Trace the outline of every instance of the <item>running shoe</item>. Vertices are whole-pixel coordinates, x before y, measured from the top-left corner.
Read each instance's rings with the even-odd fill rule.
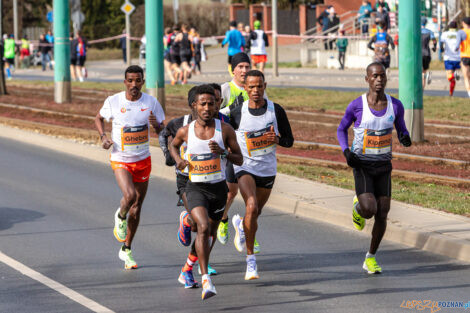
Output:
[[[354,225],[357,230],[362,231],[365,226],[365,220],[361,215],[356,212],[356,207],[358,203],[358,199],[357,196],[354,196],[353,200],[352,219]]]
[[[245,278],[245,280],[249,280],[258,279],[259,277],[258,273],[257,268],[256,260],[252,259],[253,260],[247,260],[247,268]]]
[[[382,272],[382,268],[377,264],[376,259],[375,257],[368,257],[370,258],[366,258],[363,264],[363,269],[369,273],[367,274],[379,274]]]
[[[227,242],[229,237],[228,226],[228,221],[224,222],[221,221],[219,224],[217,232],[217,238],[221,244],[225,245]]]
[[[236,232],[234,240],[234,244],[237,251],[242,252],[244,247],[245,240],[245,236],[243,228],[242,219],[237,213],[236,215],[234,215],[232,219],[232,223]]]
[[[459,81],[460,79],[460,74],[457,72],[455,72],[454,75],[456,81]]]
[[[428,86],[430,83],[431,85],[432,79],[432,74],[429,70],[426,74],[426,78]]]
[[[217,294],[216,290],[209,277],[210,276],[206,276],[206,278],[203,278],[202,283],[203,290],[202,291],[202,297],[201,295],[202,300],[205,300]]]
[[[260,246],[255,237],[254,243],[254,247],[253,251],[255,255],[256,254],[260,253]]]
[[[218,274],[217,272],[214,268],[213,269],[209,263],[208,266],[208,275],[213,276],[214,276]],[[198,263],[198,271],[199,275],[202,275],[200,266]]]
[[[181,284],[183,284],[185,289],[196,288],[198,288],[198,282],[194,280],[194,276],[193,275],[192,270],[188,270],[180,273],[178,280]]]
[[[127,221],[119,218],[118,215],[120,211],[120,208],[118,208],[114,215],[115,224],[113,232],[116,239],[120,242],[124,242],[127,236]]]
[[[182,211],[180,215],[179,223],[179,227],[177,235],[179,242],[184,246],[189,246],[191,243],[191,227],[184,224],[184,218],[188,215],[190,214],[185,211]]]
[[[119,251],[119,258],[123,261],[125,262],[125,269],[128,270],[133,269],[137,269],[137,264],[133,258],[131,249],[127,249],[123,250],[122,247]]]

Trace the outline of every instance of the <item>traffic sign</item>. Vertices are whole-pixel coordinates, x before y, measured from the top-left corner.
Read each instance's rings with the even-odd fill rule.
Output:
[[[121,6],[121,12],[122,10],[125,14],[130,15],[135,9],[135,7],[131,2],[127,1]]]

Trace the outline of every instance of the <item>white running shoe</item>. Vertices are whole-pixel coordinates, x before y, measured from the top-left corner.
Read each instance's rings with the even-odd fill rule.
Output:
[[[250,259],[252,260],[247,260],[247,268],[245,278],[245,280],[249,280],[258,279],[259,277],[257,269],[256,259]]]
[[[210,279],[209,275],[204,275],[202,279],[202,286],[203,288],[201,297],[203,301],[217,294],[216,290]]]
[[[427,74],[427,83],[428,85],[431,84],[432,80],[432,74],[429,70],[426,74]]]
[[[243,228],[242,218],[237,214],[235,215],[234,215],[232,219],[232,223],[236,232],[235,236],[234,237],[234,244],[237,251],[242,252],[244,247],[245,241],[245,236]]]
[[[131,249],[128,249],[122,250],[122,247],[119,251],[119,258],[123,261],[125,262],[125,269],[128,270],[133,269],[137,269],[138,266],[133,257]]]
[[[124,242],[127,236],[127,221],[119,218],[118,215],[120,211],[120,208],[118,208],[114,216],[115,225],[113,231],[113,233],[116,239],[120,242]]]

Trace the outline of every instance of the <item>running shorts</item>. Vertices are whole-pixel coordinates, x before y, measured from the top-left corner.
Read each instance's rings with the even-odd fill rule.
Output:
[[[229,54],[228,59],[228,64],[231,64],[231,61],[233,56],[230,56]]]
[[[465,66],[470,66],[470,58],[462,57],[461,60],[462,64]]]
[[[71,65],[75,65],[73,66],[77,65],[77,60],[78,59],[75,58],[71,59]]]
[[[428,70],[430,65],[431,60],[431,56],[423,56],[422,58],[422,62],[423,70]]]
[[[185,190],[188,206],[187,210],[191,213],[194,208],[201,206],[206,208],[209,218],[215,221],[219,221],[222,219],[227,198],[228,188],[225,180],[214,184],[206,183],[192,183],[189,179],[188,181]]]
[[[225,172],[226,178],[227,183],[237,183],[237,178],[236,178],[234,170],[233,163],[227,160],[226,168]]]
[[[457,70],[461,68],[460,63],[460,61],[454,61],[446,60],[448,61],[444,61],[445,69],[445,70],[449,70],[453,71]]]
[[[166,53],[164,56],[164,60],[165,60],[171,63],[171,60],[170,53]]]
[[[170,60],[171,64],[177,64],[179,66],[181,63],[181,59],[179,55],[174,54],[170,54]]]
[[[188,54],[180,54],[181,63],[185,62],[189,64],[190,64],[192,58],[192,54],[190,53]]]
[[[5,58],[6,62],[11,65],[14,65],[15,63],[15,59],[13,58]]]
[[[266,63],[267,61],[267,56],[265,55],[251,55],[252,60],[254,64],[262,63]]]
[[[22,48],[20,52],[20,56],[22,57],[29,56],[30,54],[30,50],[26,48]]]
[[[127,163],[123,162],[111,161],[111,166],[113,170],[122,169],[127,170],[131,174],[133,178],[133,182],[148,182],[151,171],[151,156],[143,160],[135,162]]]
[[[77,59],[76,65],[83,67],[85,63],[86,59],[86,56],[78,56]]]
[[[255,181],[256,187],[259,188],[272,189],[274,185],[275,177],[277,176],[270,176],[264,177],[255,175],[246,171],[242,170],[236,174],[237,179],[244,175],[250,175]]]
[[[391,162],[388,162],[380,164],[382,165],[377,164],[373,166],[367,166],[367,165],[356,168],[353,169],[355,184],[356,196],[364,193],[372,193],[377,198],[383,196],[387,197],[391,197],[391,178],[392,166]]]
[[[185,192],[185,188],[187,183],[189,179],[188,176],[177,173],[176,181],[177,187],[177,193],[181,199],[182,194]]]

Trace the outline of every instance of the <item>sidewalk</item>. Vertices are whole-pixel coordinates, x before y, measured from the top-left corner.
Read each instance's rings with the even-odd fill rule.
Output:
[[[470,218],[405,204],[397,201],[392,201],[388,227],[384,239],[398,243],[465,261],[470,263]],[[290,214],[353,229],[351,214],[353,193],[354,192],[282,174],[278,174],[273,191],[266,206]],[[72,140],[61,139],[5,126],[0,124],[0,137],[10,139],[14,138],[18,141],[47,148],[77,157],[109,164],[109,151],[104,151],[101,147],[78,143]],[[152,175],[169,180],[169,183],[174,184],[175,178],[174,168],[164,166],[164,159],[160,148],[151,147],[152,159]],[[369,219],[362,233],[369,235],[372,229],[373,221]]]

